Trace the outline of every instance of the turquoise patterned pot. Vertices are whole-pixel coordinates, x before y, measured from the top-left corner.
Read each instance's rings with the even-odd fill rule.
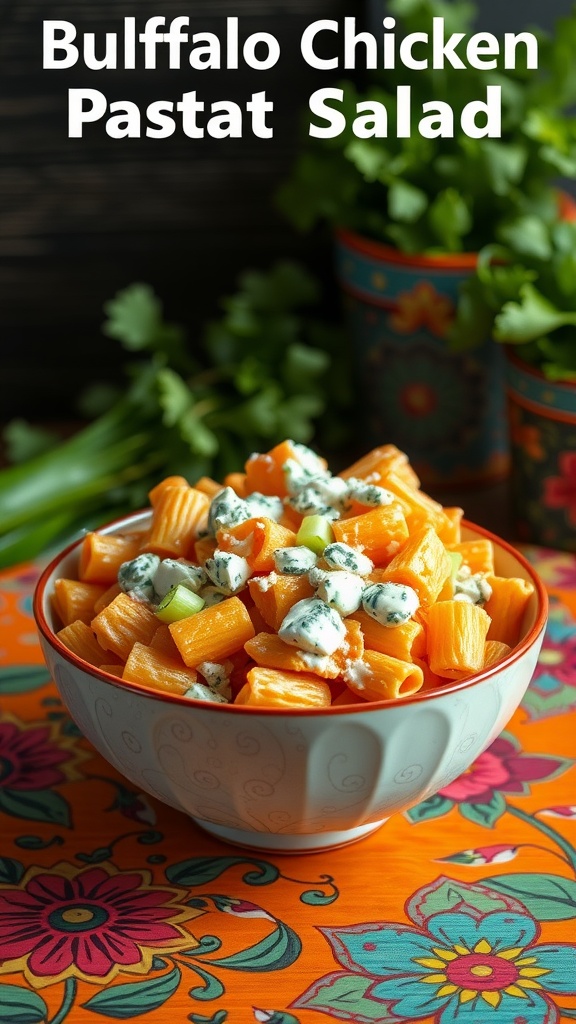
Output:
[[[428,257],[408,255],[343,229],[335,237],[336,275],[344,295],[345,314],[357,370],[356,385],[360,450],[391,442],[407,453],[424,487],[441,488],[496,481],[508,476],[509,454],[505,389],[505,362],[502,348],[488,338],[479,346],[462,354],[449,351],[445,335],[454,317],[459,288],[476,266],[475,253]]]
[[[568,551],[576,551],[576,384],[549,382],[536,369],[522,362],[514,353],[508,353],[507,364],[508,395],[512,457],[511,480],[513,514],[518,538],[528,542]]]

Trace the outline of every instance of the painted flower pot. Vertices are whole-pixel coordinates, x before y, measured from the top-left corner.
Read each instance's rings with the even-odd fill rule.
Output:
[[[475,253],[427,257],[408,255],[345,230],[338,230],[335,239],[336,276],[343,293],[346,321],[355,357],[357,406],[363,449],[390,441],[407,453],[424,486],[438,488],[492,482],[505,478],[510,470],[506,406],[504,353],[489,337],[474,349],[459,353],[451,352],[445,338],[455,314],[459,288],[476,266]]]
[[[576,551],[576,384],[550,382],[534,368],[523,362],[513,352],[507,352],[507,382],[512,456],[511,479],[512,505],[516,531],[519,539],[561,550]]]

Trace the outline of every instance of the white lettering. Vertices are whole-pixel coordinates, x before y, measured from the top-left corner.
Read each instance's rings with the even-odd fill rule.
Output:
[[[497,68],[497,57],[499,54],[499,40],[491,33],[477,33],[471,37],[466,48],[466,55],[468,63],[473,67],[480,70]]]
[[[367,32],[361,32],[355,34],[356,19],[353,17],[344,17],[344,65],[345,69],[355,69],[356,65],[356,48],[359,43],[365,46],[366,50],[366,61],[361,65],[367,69],[376,69],[378,65],[378,50],[375,36]]]
[[[69,89],[69,105],[68,138],[82,138],[82,124],[96,121],[103,117],[107,109],[107,103],[105,95],[98,90],[90,89]],[[87,108],[83,107],[85,101],[91,105]]]
[[[338,22],[330,19],[324,19],[311,23],[304,31],[301,38],[301,52],[304,59],[309,66],[319,70],[333,70],[338,68],[338,57],[330,58],[320,58],[315,53],[313,44],[318,33],[323,31],[338,32]]]
[[[128,137],[133,138],[140,138],[140,112],[137,104],[130,101],[117,101],[111,103],[109,110],[115,115],[108,118],[106,125],[106,132],[111,138],[120,139]]]
[[[267,70],[277,64],[280,54],[280,48],[277,39],[269,33],[265,32],[260,32],[250,35],[244,44],[242,52],[244,60],[248,66],[256,70]],[[256,48],[260,43],[266,47],[267,53],[264,58],[258,59],[256,55]]]
[[[537,38],[533,33],[525,32],[516,34],[510,33],[505,33],[504,38],[504,50],[505,58],[504,65],[506,69],[514,69],[516,66],[516,49],[519,43],[526,45],[526,69],[535,71],[538,67],[538,42]]]
[[[252,94],[251,100],[246,103],[246,110],[252,114],[252,131],[255,136],[259,138],[269,138],[273,137],[273,129],[266,124],[266,113],[273,111],[273,101],[267,101],[265,91]]]
[[[430,111],[430,115],[422,118],[419,122],[419,132],[423,137],[431,139],[439,137],[448,138],[454,138],[454,113],[449,103],[441,101],[425,102],[422,108],[425,114]]]
[[[456,46],[461,42],[464,37],[464,33],[452,33],[447,41],[444,34],[444,19],[441,17],[433,17],[433,24],[432,40],[433,50],[433,69],[443,69],[445,65],[446,60],[456,69],[465,70],[465,64],[455,52]]]
[[[359,138],[369,138],[374,137],[383,138],[387,137],[388,129],[388,117],[386,108],[381,102],[375,101],[362,101],[357,103],[357,113],[367,112],[365,116],[355,118],[352,126],[355,136]]]
[[[146,132],[147,137],[158,139],[170,137],[175,132],[175,123],[173,118],[168,116],[165,111],[173,112],[174,108],[173,102],[167,101],[157,101],[150,104],[147,108],[147,117],[150,124],[158,127],[147,127]]]
[[[79,56],[78,48],[72,44],[76,36],[76,28],[71,22],[59,20],[48,20],[43,22],[43,69],[65,69],[74,66]],[[65,55],[61,58],[57,59],[55,55],[58,50],[63,50]],[[56,38],[57,31],[63,33],[60,37]]]
[[[95,56],[95,33],[86,33],[84,36],[84,60],[86,67],[92,70],[100,70],[104,68],[116,69],[117,65],[117,35],[114,33],[106,33],[105,38],[105,53],[104,57],[100,59]]]
[[[400,47],[400,58],[404,66],[412,70],[425,70],[428,66],[428,58],[417,59],[413,57],[412,50],[415,43],[428,43],[428,37],[426,33],[419,32],[409,33],[401,42]]]
[[[501,86],[487,86],[486,90],[487,102],[477,101],[470,102],[462,109],[461,122],[462,129],[467,136],[478,139],[483,137],[496,138],[501,137]],[[478,126],[475,119],[478,113],[485,115],[485,126]]]
[[[311,113],[327,121],[327,127],[318,126],[312,123],[308,126],[310,136],[318,138],[334,138],[341,134],[346,127],[346,119],[343,113],[327,105],[326,101],[331,99],[342,103],[345,94],[342,89],[327,87],[316,91],[310,96],[309,105]]]

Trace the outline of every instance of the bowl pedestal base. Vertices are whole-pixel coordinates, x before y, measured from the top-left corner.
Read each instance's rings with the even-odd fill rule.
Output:
[[[349,829],[308,834],[282,834],[239,829],[217,824],[194,818],[192,820],[202,829],[218,839],[236,846],[273,853],[287,853],[291,854],[319,852],[344,846],[358,841],[377,831],[388,819],[383,819]]]

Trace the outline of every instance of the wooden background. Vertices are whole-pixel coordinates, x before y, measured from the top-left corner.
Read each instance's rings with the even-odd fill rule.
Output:
[[[205,320],[218,312],[218,298],[232,291],[238,273],[250,266],[264,268],[275,259],[290,256],[304,260],[324,280],[326,305],[336,304],[327,239],[322,232],[302,239],[273,211],[272,196],[298,148],[299,120],[312,90],[331,82],[330,73],[313,72],[300,57],[299,42],[304,27],[315,19],[353,14],[377,27],[382,14],[380,1],[342,0],[171,0],[169,5],[153,0],[0,0],[0,422],[15,416],[64,419],[74,415],[74,397],[87,377],[115,379],[122,360],[117,344],[99,336],[103,302],[134,279],[150,282],[163,299],[169,318],[189,324],[193,335]],[[184,13],[191,16],[191,31],[211,30],[222,36],[226,15],[239,15],[242,39],[255,30],[271,31],[279,39],[283,55],[275,68],[262,74],[246,68],[231,72],[124,71],[42,70],[42,19],[66,19],[83,31],[118,31],[124,16],[136,16],[139,23],[160,12],[169,20]],[[67,88],[88,86],[105,92],[109,99],[133,99],[143,107],[155,98],[179,99],[183,91],[197,88],[200,98],[244,100],[264,87],[275,105],[273,140],[257,140],[248,131],[242,140],[190,140],[178,132],[168,140],[112,140],[106,136],[103,124],[93,125],[82,140],[67,138]],[[515,29],[535,20],[548,27],[556,16],[569,11],[569,0],[552,0],[543,7],[539,0],[480,0],[481,27]]]
[[[114,378],[120,361],[117,344],[99,336],[103,302],[134,279],[150,282],[164,301],[169,318],[190,324],[193,332],[218,310],[218,299],[233,290],[238,273],[250,266],[264,268],[276,259],[289,256],[304,260],[328,275],[326,241],[299,237],[275,212],[271,198],[295,153],[301,116],[310,93],[327,79],[307,66],[300,55],[300,36],[306,24],[321,17],[337,17],[358,11],[353,0],[293,0],[267,4],[253,0],[171,0],[169,7],[154,0],[71,0],[57,4],[46,0],[2,0],[0,11],[0,275],[1,421],[18,415],[64,418],[74,413],[74,395],[87,376]],[[52,71],[42,70],[42,19],[65,19],[84,31],[118,31],[125,16],[137,16],[138,25],[159,12],[169,20],[185,13],[191,16],[190,32],[211,31],[223,38],[226,15],[239,15],[241,40],[253,31],[272,31],[282,47],[277,67],[263,73],[242,66],[236,71],[151,70],[90,72],[81,67]],[[132,99],[142,108],[159,97],[179,101],[183,92],[194,88],[207,103],[223,98],[241,103],[264,88],[276,107],[267,122],[275,127],[273,140],[259,140],[247,129],[242,140],[189,139],[179,130],[169,139],[109,139],[102,123],[90,126],[83,139],[67,139],[67,89],[97,87],[110,99]]]

